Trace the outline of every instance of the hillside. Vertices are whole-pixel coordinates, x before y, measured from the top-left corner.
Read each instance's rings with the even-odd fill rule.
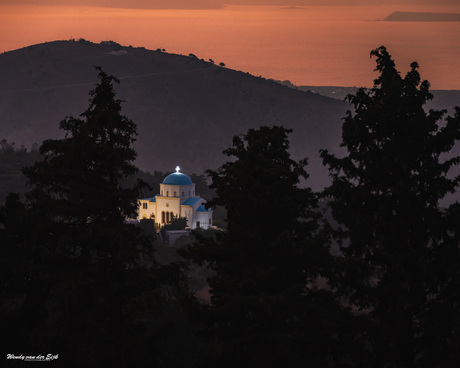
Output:
[[[450,22],[454,21],[456,22],[460,21],[460,14],[456,13],[440,13],[420,12],[416,12],[396,11],[391,14],[384,19],[384,21],[396,21],[419,22]]]
[[[454,107],[460,105],[460,90],[433,90],[429,91],[433,94],[433,99],[426,104],[426,110],[433,109],[439,110],[446,109],[450,115],[454,114]],[[355,94],[358,89],[357,87],[348,87],[326,86],[298,86],[297,89],[305,91],[309,90],[315,93],[325,96],[341,100],[344,100],[348,94]]]
[[[222,67],[191,57],[140,48],[124,47],[112,42],[96,44],[85,41],[58,41],[32,46],[0,55],[0,137],[26,146],[63,135],[58,129],[59,122],[67,115],[77,116],[88,107],[88,93],[97,81],[94,65],[100,66],[121,80],[117,96],[124,101],[122,112],[137,123],[139,135],[135,148],[138,152],[138,166],[147,171],[171,171],[179,164],[185,173],[200,172],[208,168],[217,168],[226,158],[220,153],[230,145],[233,135],[243,133],[253,127],[278,124],[294,129],[291,139],[293,156],[297,158],[310,157],[311,185],[319,188],[329,179],[318,157],[318,149],[323,148],[335,149],[340,142],[341,120],[347,108],[345,103],[309,92],[296,91],[274,82]]]

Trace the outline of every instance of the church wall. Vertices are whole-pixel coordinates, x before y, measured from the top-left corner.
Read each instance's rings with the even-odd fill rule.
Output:
[[[162,214],[163,210],[166,214],[166,212],[173,213],[175,217],[176,216],[180,216],[180,198],[176,197],[174,197],[156,196],[157,210],[157,222],[161,224],[163,224],[168,221],[166,220],[167,216],[165,216],[165,222],[163,222],[163,218]]]
[[[178,174],[174,173],[169,175],[169,182],[177,183],[176,185],[168,184],[160,184],[160,194],[152,198],[139,199],[138,216],[138,220],[145,218],[151,219],[153,213],[155,223],[161,226],[171,221],[173,217],[183,217],[187,219],[187,226],[190,228],[196,228],[197,220],[200,224],[200,228],[210,228],[212,221],[212,212],[197,212],[200,206],[206,203],[204,199],[199,197],[195,192],[195,183],[180,185],[181,182],[190,182],[190,178],[181,176],[185,174],[178,173],[178,168],[176,168]]]
[[[207,229],[212,226],[212,212],[197,212],[195,216],[195,219],[193,228],[195,228],[197,227],[197,223],[198,221],[200,225],[199,227],[203,229]]]
[[[188,206],[181,206],[181,217],[185,217],[187,220],[187,226],[191,228],[193,223],[193,211],[192,207]]]
[[[176,193],[176,197],[180,197],[182,199],[186,199],[195,195],[195,184],[187,185],[172,185],[160,184],[160,194],[161,196],[170,197],[174,197],[174,193]],[[184,194],[184,196],[181,195]]]
[[[138,217],[140,219],[146,218],[151,219],[152,212],[153,213],[155,217],[155,221],[157,219],[157,215],[156,211],[157,207],[155,202],[150,202],[150,200],[139,200],[139,204]],[[145,209],[143,204],[147,204],[147,208]]]

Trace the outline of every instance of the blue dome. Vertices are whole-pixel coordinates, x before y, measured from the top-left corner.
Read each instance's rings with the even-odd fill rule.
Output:
[[[206,209],[207,208],[203,205],[202,205],[198,207],[196,211],[199,212],[210,212],[210,210]]]
[[[179,172],[174,172],[169,175],[163,180],[162,184],[171,185],[188,185],[193,184],[192,181],[189,176]]]

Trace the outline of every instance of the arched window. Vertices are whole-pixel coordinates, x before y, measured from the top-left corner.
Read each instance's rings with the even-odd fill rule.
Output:
[[[174,213],[172,212],[170,212],[170,217],[171,221],[172,221],[174,217]]]
[[[163,190],[161,190],[161,196],[163,196]]]
[[[211,225],[211,218],[209,218],[209,225]]]
[[[169,223],[170,221],[170,212],[166,212],[166,222]]]
[[[174,197],[176,197],[176,191],[174,191]]]
[[[169,197],[169,191],[166,191],[166,196]]]
[[[198,220],[196,223],[196,228],[200,228],[200,223]]]
[[[165,211],[162,211],[162,223],[165,223]]]

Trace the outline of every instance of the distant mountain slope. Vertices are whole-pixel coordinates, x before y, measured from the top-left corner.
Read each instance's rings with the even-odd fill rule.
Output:
[[[455,106],[460,106],[460,90],[432,90],[430,91],[433,95],[433,99],[426,104],[426,109],[438,109],[436,110],[446,109],[451,114],[453,114]],[[355,94],[358,89],[357,87],[345,87],[323,86],[300,86],[296,88],[303,91],[310,91],[321,95],[341,100],[345,99],[348,94]]]
[[[422,22],[445,22],[460,21],[460,14],[456,13],[442,13],[420,12],[416,12],[396,11],[391,14],[384,19],[384,21],[399,21]]]
[[[136,148],[138,152],[138,165],[145,170],[171,171],[179,164],[186,173],[200,172],[208,168],[215,168],[227,159],[220,153],[230,145],[233,135],[244,133],[250,128],[277,124],[294,129],[291,139],[293,157],[310,157],[311,185],[319,188],[329,179],[318,157],[318,149],[325,148],[336,150],[340,142],[341,120],[347,108],[346,103],[309,92],[296,91],[274,82],[222,67],[190,57],[139,48],[123,47],[115,43],[94,44],[86,41],[58,41],[32,46],[0,55],[0,137],[28,146],[45,139],[63,136],[57,125],[67,115],[77,116],[88,107],[88,92],[97,81],[94,65],[101,66],[122,81],[118,89],[118,97],[124,100],[123,113],[137,123],[139,132]]]
[[[302,91],[308,91],[328,97],[343,101],[350,94],[355,94],[359,87],[329,86],[297,86],[288,80],[281,81],[276,79],[276,82],[288,87]],[[443,109],[447,110],[449,114],[453,114],[455,106],[460,106],[460,90],[430,90],[434,98],[425,105],[426,110],[435,109],[439,110]]]

